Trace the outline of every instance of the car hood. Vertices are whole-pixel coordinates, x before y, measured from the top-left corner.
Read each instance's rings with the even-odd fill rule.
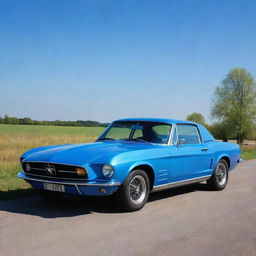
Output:
[[[125,141],[107,141],[105,142],[97,142],[86,144],[74,144],[51,146],[43,147],[31,150],[25,153],[21,158],[24,161],[30,161],[45,162],[58,163],[82,166],[89,163],[100,158],[101,159],[106,161],[120,153],[129,151],[146,150],[144,149],[159,147],[159,146],[146,143],[133,142]]]

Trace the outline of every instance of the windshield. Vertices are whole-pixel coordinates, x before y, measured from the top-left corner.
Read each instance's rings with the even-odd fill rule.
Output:
[[[164,144],[168,143],[169,136],[171,129],[171,125],[163,123],[157,122],[133,121],[124,121],[120,122],[113,122],[109,128],[107,128],[105,132],[100,136],[98,140],[127,140],[143,142],[151,143]]]

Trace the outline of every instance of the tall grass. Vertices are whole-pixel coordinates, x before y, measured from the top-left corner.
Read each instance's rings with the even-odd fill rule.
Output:
[[[42,146],[49,145],[70,144],[74,143],[91,142],[95,140],[105,128],[99,127],[71,127],[49,126],[7,125],[2,124],[0,127],[0,198],[3,192],[23,189],[28,189],[30,186],[21,179],[16,178],[16,174],[20,169],[19,158],[21,154],[30,149]]]

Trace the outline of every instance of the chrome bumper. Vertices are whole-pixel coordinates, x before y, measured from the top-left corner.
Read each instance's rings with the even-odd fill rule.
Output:
[[[122,183],[116,182],[105,182],[97,181],[81,182],[63,181],[64,180],[55,181],[43,179],[37,178],[33,178],[28,176],[22,171],[17,174],[18,179],[19,178],[21,178],[28,181],[34,181],[46,183],[50,183],[67,185],[82,186],[99,186],[103,187],[116,186],[120,186],[121,184]]]

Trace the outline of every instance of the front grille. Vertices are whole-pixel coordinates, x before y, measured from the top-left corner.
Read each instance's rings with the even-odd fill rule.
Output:
[[[61,178],[60,179],[80,180],[84,180],[88,178],[88,175],[82,176],[77,175],[75,171],[76,168],[80,168],[82,167],[69,165],[50,163],[40,162],[23,162],[22,166],[24,171],[27,175],[48,177],[55,179]],[[26,164],[28,163],[30,166],[30,171],[26,171]]]

